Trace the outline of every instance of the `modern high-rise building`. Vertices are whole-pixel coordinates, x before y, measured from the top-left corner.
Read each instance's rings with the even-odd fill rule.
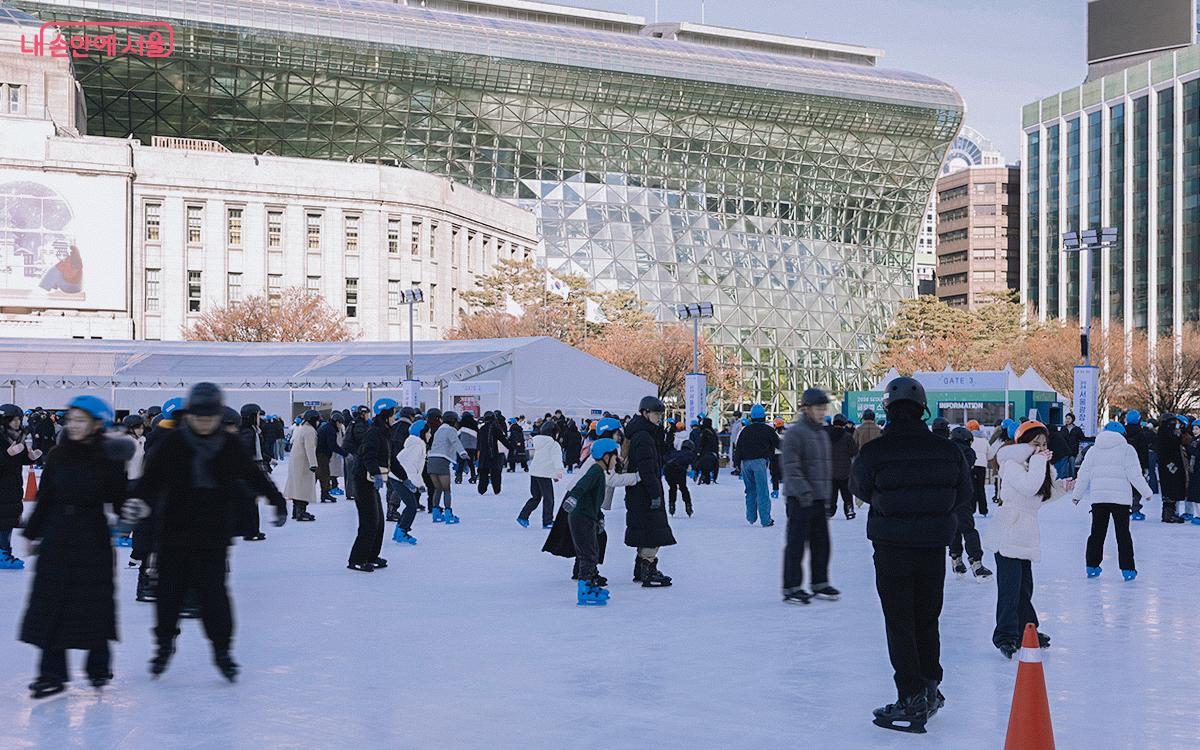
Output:
[[[1020,188],[1020,168],[1015,166],[969,166],[942,176],[937,182],[937,296],[946,303],[971,309],[994,299],[996,294],[1018,289],[1019,278]]]
[[[962,121],[963,103],[954,88],[925,76],[876,67],[877,49],[690,24],[651,24],[636,16],[501,0],[424,0],[410,3],[375,0],[91,0],[16,0],[10,4],[48,21],[93,23],[88,33],[122,35],[130,22],[169,22],[174,44],[168,56],[93,53],[73,60],[86,99],[88,133],[149,140],[156,135],[214,140],[234,151],[385,163],[436,173],[534,210],[543,240],[539,251],[550,269],[584,274],[600,289],[633,289],[667,320],[674,303],[711,301],[717,310],[707,332],[745,376],[757,397],[788,413],[805,386],[817,384],[837,390],[859,384],[900,301],[911,294],[914,241],[937,170]]]
[[[1200,321],[1200,45],[1179,46],[1177,24],[1158,29],[1159,37],[1145,36],[1158,27],[1159,11],[1195,30],[1196,9],[1193,1],[1118,4],[1111,0],[1096,0],[1089,8],[1089,78],[1082,84],[1023,107],[1024,157],[1022,180],[1021,298],[1033,306],[1039,319],[1077,319],[1089,309],[1102,325],[1149,332],[1154,337],[1180,335],[1185,324]],[[1120,241],[1088,256],[1063,251],[1063,234],[1102,227],[1116,227]],[[1152,25],[1126,24],[1131,15],[1156,20]]]

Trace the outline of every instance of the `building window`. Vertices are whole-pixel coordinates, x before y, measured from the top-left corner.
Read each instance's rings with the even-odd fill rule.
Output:
[[[345,300],[346,316],[349,318],[357,318],[358,296],[358,284],[359,280],[356,278],[345,278]]]
[[[969,191],[968,186],[964,185],[942,191],[938,195],[938,202],[950,200],[968,195]]]
[[[429,286],[429,293],[427,301],[428,312],[429,314],[428,319],[430,323],[433,323],[435,319],[435,305],[437,294],[437,284],[432,282]]]
[[[410,246],[410,252],[412,257],[419,257],[421,245],[421,236],[422,222],[414,220],[411,225]]]
[[[309,252],[319,252],[321,249],[321,241],[322,217],[322,213],[306,213],[306,247]]]
[[[161,204],[155,203],[146,203],[144,209],[144,231],[145,241],[159,243],[161,239]]]
[[[967,281],[967,273],[958,273],[940,277],[940,285],[947,286],[952,286],[960,284],[965,284]]]
[[[457,262],[458,240],[460,233],[460,227],[456,225],[452,225],[451,230],[450,260],[452,267],[457,267]]]
[[[397,323],[400,319],[400,282],[397,280],[388,280],[387,285],[388,320],[392,323]]]
[[[306,279],[306,290],[309,294],[320,295],[321,291],[321,280],[319,276],[308,276]]]
[[[965,239],[968,237],[968,230],[964,227],[963,229],[955,230],[939,234],[938,237],[939,242],[948,242]]]
[[[473,255],[475,253],[476,239],[476,233],[468,229],[467,236],[466,261],[466,268],[469,273],[474,266]]]
[[[145,310],[149,313],[157,313],[161,312],[161,269],[146,269],[145,284]]]
[[[997,213],[997,209],[995,204],[978,204],[972,207],[972,215],[976,217],[995,216]]]
[[[996,279],[996,274],[995,270],[977,270],[973,272],[973,277],[976,282],[994,282]]]
[[[230,304],[239,304],[242,300],[242,273],[227,273],[227,298]]]
[[[348,255],[357,255],[359,251],[359,227],[360,217],[356,215],[344,216],[344,230],[345,250]]]
[[[227,246],[232,247],[240,247],[242,243],[242,226],[243,208],[227,208]]]
[[[965,206],[951,210],[942,212],[938,214],[938,221],[949,221],[966,218],[968,215],[968,210]]]
[[[22,114],[22,109],[23,95],[24,91],[23,86],[15,84],[7,84],[2,87],[4,90],[3,102],[5,106],[4,111],[11,114]]]
[[[437,222],[430,222],[429,239],[428,246],[429,256],[436,261],[435,243],[438,229],[439,226]]]
[[[994,260],[996,257],[996,249],[976,249],[972,251],[972,258],[975,260]]]
[[[959,251],[961,252],[950,253],[939,256],[938,261],[943,264],[951,264],[959,262],[963,262],[967,260],[967,251]]]
[[[187,288],[188,308],[188,313],[200,313],[201,307],[202,275],[200,271],[189,271]]]
[[[187,227],[187,243],[190,245],[201,245],[202,239],[203,206],[190,205],[186,207]]]
[[[282,249],[283,220],[283,211],[273,211],[267,212],[267,245],[268,249]]]
[[[387,224],[387,249],[389,254],[399,254],[400,240],[401,223],[399,219],[388,219]]]
[[[996,238],[996,227],[992,226],[983,226],[981,227],[973,227],[971,231],[971,238]]]
[[[976,183],[972,186],[975,194],[980,195],[994,195],[997,191],[997,185],[994,183]]]
[[[273,307],[278,305],[282,296],[283,276],[276,274],[270,274],[267,278],[268,282],[267,286],[268,298]]]

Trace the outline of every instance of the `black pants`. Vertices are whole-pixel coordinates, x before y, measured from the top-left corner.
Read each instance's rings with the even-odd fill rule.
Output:
[[[987,470],[986,467],[973,466],[971,472],[973,491],[973,498],[979,514],[984,515],[988,515],[988,506],[985,489],[985,483]]]
[[[330,472],[330,462],[332,458],[332,454],[316,452],[317,464],[317,470],[316,475],[319,483],[321,500],[327,500],[331,498],[330,492],[333,486],[332,478]]]
[[[39,677],[45,680],[64,683],[70,680],[67,660],[66,649],[43,649],[40,660],[39,669]],[[107,641],[102,641],[87,651],[86,666],[86,672],[89,679],[107,679],[111,677],[111,658],[109,646]]]
[[[996,572],[997,594],[996,624],[993,635],[993,643],[997,646],[1007,642],[1020,645],[1025,625],[1032,622],[1036,627],[1039,623],[1036,612],[1032,604],[1033,583],[1031,561],[1006,557],[997,552],[995,556],[997,568]]]
[[[770,456],[768,465],[772,489],[775,493],[779,491],[782,475],[780,463],[780,454],[776,453]]]
[[[353,478],[356,474],[357,458],[352,454],[348,452],[343,458],[343,473],[346,478],[345,499],[352,501],[355,499],[355,483]]]
[[[348,558],[349,564],[359,564],[373,562],[381,554],[384,528],[384,520],[382,502],[371,478],[364,475],[358,475],[355,502],[358,517],[357,534]]]
[[[1103,560],[1104,545],[1107,535],[1110,516],[1114,526],[1118,549],[1118,559],[1121,570],[1135,570],[1133,542],[1130,532],[1130,506],[1110,503],[1097,503],[1092,505],[1092,515],[1091,532],[1087,540],[1086,553],[1086,566],[1099,568]]]
[[[528,520],[536,507],[540,504],[542,508],[542,525],[547,526],[553,523],[554,499],[554,487],[552,478],[531,476],[530,481],[530,487],[531,497],[524,505],[519,515],[521,519]]]
[[[516,465],[519,463],[525,472],[528,472],[528,460],[524,457],[517,457],[510,453],[508,460],[508,472],[515,472]]]
[[[469,468],[470,477],[469,481],[474,484],[477,480],[477,475],[476,464],[478,452],[475,448],[465,449],[469,457],[466,461],[458,460],[455,475],[455,481],[460,482],[465,472],[464,470]]]
[[[568,513],[568,524],[576,554],[576,573],[578,578],[582,580],[588,580],[598,575],[599,541],[599,527],[596,521],[578,512]]]
[[[155,632],[159,645],[168,645],[179,634],[178,623],[180,612],[189,588],[199,593],[200,615],[206,635],[217,653],[228,651],[231,643],[234,624],[231,605],[226,586],[227,568],[227,548],[207,549],[192,549],[162,545],[157,552],[157,569],[158,573],[156,606],[157,624]]]
[[[833,493],[828,505],[827,514],[831,517],[836,514],[839,494],[842,500],[844,513],[847,517],[854,512],[853,501],[849,488],[849,478],[845,479],[833,479],[832,482]]]
[[[884,616],[889,656],[899,697],[903,699],[921,693],[929,681],[941,681],[939,617],[943,606],[945,566],[942,547],[904,547],[875,543],[873,556],[877,588]]]
[[[783,573],[783,592],[787,594],[803,588],[804,580],[803,560],[807,547],[810,554],[810,569],[811,579],[814,584],[828,583],[828,564],[830,556],[830,542],[825,507],[821,502],[815,502],[807,507],[802,507],[796,497],[786,497],[786,509],[788,518]]]
[[[957,529],[953,537],[949,550],[951,557],[958,557],[962,555],[965,546],[968,559],[973,562],[982,560],[983,553],[979,534],[975,527],[973,510],[970,504],[959,508],[956,512]]]
[[[500,494],[503,469],[503,458],[498,455],[487,457],[481,455],[479,460],[478,491],[480,495],[486,494],[489,482],[495,494]]]
[[[664,473],[668,484],[669,512],[675,514],[677,494],[681,494],[686,512],[690,515],[692,511],[692,500],[687,483],[687,473],[686,469],[668,470]]]

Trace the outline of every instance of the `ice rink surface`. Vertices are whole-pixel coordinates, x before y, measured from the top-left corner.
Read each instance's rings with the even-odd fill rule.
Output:
[[[38,652],[15,639],[32,571],[0,573],[0,747],[4,750],[78,748],[604,748],[995,748],[1002,747],[1017,666],[990,645],[996,587],[948,575],[942,625],[945,707],[922,736],[893,733],[871,725],[871,710],[895,698],[862,512],[855,521],[832,520],[832,582],[845,593],[841,601],[786,607],[779,596],[784,520],[780,502],[775,528],[747,527],[739,480],[723,473],[720,484],[696,489],[696,517],[675,516],[673,527],[679,544],[661,551],[660,567],[676,581],[669,589],[643,589],[630,582],[633,552],[621,544],[624,515],[620,494],[608,524],[612,538],[603,572],[611,580],[612,601],[604,608],[577,608],[569,561],[540,552],[546,532],[513,522],[528,489],[527,476],[506,474],[503,496],[479,497],[472,486],[454,486],[460,526],[435,525],[422,513],[414,529],[417,547],[395,545],[388,524],[384,553],[391,567],[367,575],[344,569],[357,520],[351,502],[311,506],[319,521],[266,530],[267,542],[237,544],[231,555],[231,583],[237,627],[233,653],[244,669],[237,685],[226,684],[214,668],[198,621],[185,621],[178,653],[161,681],[148,678],[153,606],[134,602],[135,571],[125,569],[128,550],[118,550],[120,644],[114,644],[115,681],[99,695],[82,679],[82,653],[70,654],[75,678],[66,697],[36,705],[27,695]],[[1200,601],[1200,526],[1167,526],[1151,520],[1133,525],[1140,578],[1122,582],[1110,538],[1102,578],[1085,580],[1083,550],[1089,523],[1087,508],[1061,500],[1043,511],[1044,560],[1034,568],[1036,607],[1053,644],[1044,659],[1058,748],[1200,748]],[[978,521],[992,568],[987,520]]]

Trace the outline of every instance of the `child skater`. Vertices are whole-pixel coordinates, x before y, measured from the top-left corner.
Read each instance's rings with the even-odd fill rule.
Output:
[[[577,588],[577,604],[581,606],[605,606],[610,595],[606,588],[607,580],[598,572],[599,548],[599,536],[604,526],[603,504],[607,477],[615,468],[619,446],[615,440],[606,438],[595,441],[591,448],[591,455],[595,462],[564,498],[564,508],[568,513],[568,521],[571,538],[579,565],[579,578]]]

